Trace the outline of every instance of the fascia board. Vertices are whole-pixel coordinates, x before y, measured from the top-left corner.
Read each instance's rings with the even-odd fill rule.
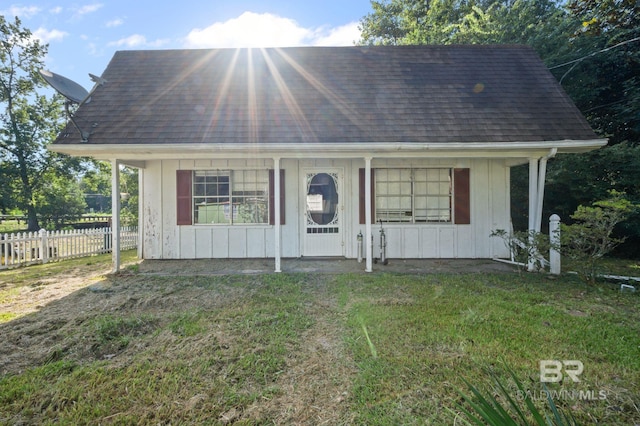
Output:
[[[85,156],[101,159],[121,158],[134,160],[157,159],[185,159],[197,156],[207,156],[231,158],[271,158],[276,156],[282,158],[307,158],[311,155],[332,156],[340,158],[361,158],[365,156],[403,157],[410,156],[436,157],[503,158],[513,158],[534,157],[546,154],[549,149],[557,148],[558,153],[576,153],[585,152],[599,148],[607,144],[606,138],[592,140],[563,140],[557,141],[488,143],[478,142],[470,143],[462,142],[440,143],[355,143],[279,144],[259,145],[243,144],[103,144],[98,145],[86,144],[66,144],[50,145],[49,149],[56,152],[77,156]]]

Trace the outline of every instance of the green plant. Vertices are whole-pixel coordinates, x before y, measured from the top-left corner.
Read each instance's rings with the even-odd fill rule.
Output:
[[[508,232],[502,229],[496,229],[489,236],[501,238],[510,252],[513,260],[519,264],[519,270],[526,269],[531,258],[534,270],[543,270],[545,261],[542,253],[548,252],[550,245],[549,236],[533,230],[523,231]]]
[[[480,390],[465,379],[463,379],[473,396],[457,391],[464,400],[467,405],[460,405],[461,410],[466,414],[469,420],[467,424],[499,426],[528,426],[532,425],[543,426],[578,426],[576,420],[571,415],[559,410],[548,392],[546,401],[548,412],[541,412],[531,399],[530,394],[524,387],[522,383],[511,369],[507,367],[507,371],[515,383],[519,397],[514,398],[512,394],[504,383],[494,371],[490,370],[488,373],[495,384],[495,389],[491,392],[484,392]],[[522,400],[524,404],[518,402],[517,400]]]
[[[602,258],[625,240],[625,236],[617,239],[613,235],[614,228],[629,217],[636,207],[626,198],[624,193],[612,190],[609,198],[596,202],[591,206],[579,206],[571,217],[575,222],[570,225],[562,225],[561,232],[562,254],[574,261],[579,274],[582,278],[591,283],[595,281],[600,263]]]

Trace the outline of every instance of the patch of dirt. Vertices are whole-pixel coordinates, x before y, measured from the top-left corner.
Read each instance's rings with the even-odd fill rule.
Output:
[[[56,275],[49,278],[42,278],[31,284],[17,288],[16,293],[12,295],[8,301],[0,306],[3,313],[21,316],[38,311],[49,303],[63,298],[104,278],[105,275],[109,273],[109,268],[98,269],[87,267],[85,268],[75,268]],[[9,286],[12,284],[8,283],[5,285]]]

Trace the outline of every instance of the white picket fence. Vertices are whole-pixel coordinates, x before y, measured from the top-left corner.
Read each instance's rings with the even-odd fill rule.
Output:
[[[43,230],[36,232],[28,232],[0,235],[0,270],[14,267],[59,260],[108,253],[112,250],[112,228],[99,228],[97,229],[73,230],[55,231],[51,232]],[[120,242],[122,250],[133,249],[137,247],[138,241],[138,232],[137,227],[120,227]]]

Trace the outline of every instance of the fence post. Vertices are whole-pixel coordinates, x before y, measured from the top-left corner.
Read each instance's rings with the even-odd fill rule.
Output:
[[[48,248],[47,231],[43,228],[41,228],[39,232],[40,233],[41,245],[41,255],[40,257],[43,263],[43,264],[48,263]]]
[[[549,236],[551,245],[549,254],[550,272],[551,274],[558,275],[561,273],[561,263],[560,240],[560,218],[557,214],[553,214],[550,218],[549,227]]]

